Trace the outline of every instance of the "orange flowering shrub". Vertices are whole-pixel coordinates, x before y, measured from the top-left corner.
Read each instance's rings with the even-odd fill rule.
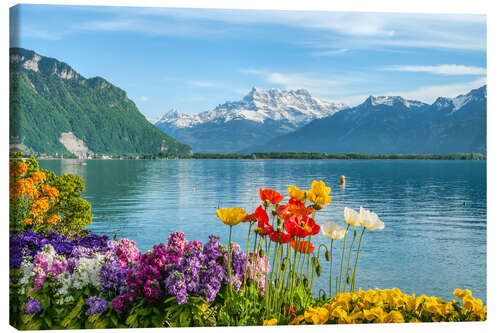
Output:
[[[20,232],[31,229],[38,233],[52,231],[69,236],[79,233],[87,225],[91,223],[90,203],[79,197],[84,189],[83,180],[75,175],[66,175],[58,176],[53,172],[45,170],[39,170],[37,161],[32,157],[23,160],[23,154],[15,153],[11,155],[10,166],[10,230]]]
[[[38,165],[34,158],[27,160],[17,158],[10,161],[10,197],[11,229],[17,231],[23,231],[27,229],[33,229],[38,232],[47,231],[61,220],[61,216],[53,209],[58,197],[59,193],[58,189],[50,185],[46,184],[47,177],[45,173],[38,170]]]

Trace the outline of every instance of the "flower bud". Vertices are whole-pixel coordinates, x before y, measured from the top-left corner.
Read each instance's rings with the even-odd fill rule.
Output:
[[[322,205],[315,203],[313,206],[314,210],[318,211],[322,209],[323,207]]]
[[[313,256],[311,260],[312,266],[315,267],[319,264],[318,259],[317,257]]]
[[[282,230],[281,226],[278,226],[277,228],[277,232],[280,233],[282,232]]]
[[[253,281],[249,278],[247,278],[246,283],[247,286],[250,286],[252,282]]]
[[[285,263],[283,262],[281,265],[281,270],[284,271],[286,267]]]
[[[262,257],[260,258],[264,257],[264,253],[263,249],[259,249],[259,257]]]
[[[272,214],[273,216],[277,216],[278,214],[275,208],[272,209]]]
[[[321,267],[319,264],[316,268],[316,273],[319,278],[321,275]]]
[[[349,284],[350,283],[350,279],[349,272],[347,272],[346,277],[346,283]]]
[[[357,234],[357,230],[354,230],[354,235],[353,240],[356,239]]]
[[[322,300],[325,301],[326,301],[326,293],[323,293],[322,296]]]
[[[304,277],[303,279],[303,283],[306,287],[308,285],[308,281],[307,277]]]
[[[325,255],[325,259],[328,263],[330,260],[330,252],[327,250],[326,250]]]

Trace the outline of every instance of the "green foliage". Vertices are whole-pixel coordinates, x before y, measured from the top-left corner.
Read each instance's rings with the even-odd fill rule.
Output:
[[[38,62],[38,71],[28,70],[22,66],[22,62],[34,58],[35,52],[19,48],[11,48],[10,95],[10,135],[33,151],[40,153],[71,155],[59,141],[62,132],[71,132],[77,137],[85,142],[91,151],[102,154],[151,154],[163,151],[173,154],[189,154],[190,146],[178,142],[148,122],[124,91],[99,77],[86,79],[77,73],[68,65],[51,58],[43,57]],[[63,73],[69,73],[70,77],[64,77]]]
[[[79,176],[70,174],[65,174],[61,176],[57,176],[54,172],[46,170],[42,170],[47,176],[47,183],[59,190],[59,195],[52,211],[62,216],[61,221],[53,227],[53,231],[63,235],[70,236],[80,232],[88,225],[92,223],[91,205],[85,200],[80,197],[85,188],[83,180]]]

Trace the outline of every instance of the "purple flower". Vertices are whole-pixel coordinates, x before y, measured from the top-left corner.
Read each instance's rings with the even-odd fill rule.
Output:
[[[108,309],[108,305],[106,301],[95,296],[90,296],[92,297],[87,298],[86,303],[89,307],[89,308],[85,313],[86,316],[90,316],[107,311]]]
[[[187,303],[188,298],[187,297],[187,291],[184,274],[175,270],[165,281],[165,284],[168,294],[176,296],[177,302],[179,304],[183,304]]]
[[[132,306],[135,299],[134,295],[130,293],[126,293],[124,294],[119,296],[113,299],[112,302],[113,309],[118,313],[121,314],[127,312]]]
[[[106,292],[117,293],[126,285],[127,270],[122,268],[118,262],[114,261],[106,260],[103,264],[100,271],[100,284],[102,292]]]
[[[178,231],[170,234],[168,239],[167,256],[167,263],[172,264],[178,264],[182,258],[185,248],[187,244],[184,233]]]
[[[37,300],[30,296],[29,295],[27,303],[24,304],[25,312],[28,314],[33,314],[38,313],[42,311],[42,307],[41,303]]]

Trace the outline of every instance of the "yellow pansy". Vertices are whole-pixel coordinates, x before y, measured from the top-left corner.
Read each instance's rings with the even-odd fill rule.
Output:
[[[273,318],[269,320],[264,320],[263,322],[263,326],[273,326],[277,325],[277,319]]]
[[[393,310],[385,316],[384,321],[384,322],[389,323],[404,323],[404,318],[402,314],[398,311]]]
[[[454,294],[457,298],[462,299],[467,296],[471,296],[471,294],[470,290],[467,290],[455,289]]]
[[[293,185],[288,188],[288,192],[290,196],[291,197],[299,201],[305,201],[307,198],[307,191],[305,190],[301,190],[297,187],[294,185]]]
[[[318,182],[314,180],[313,181],[311,185],[311,189],[308,192],[308,199],[309,201],[322,206],[325,206],[329,204],[331,200],[331,198],[329,195],[331,188],[326,186],[324,182],[322,181]]]
[[[242,208],[236,207],[232,208],[222,208],[217,210],[216,213],[219,218],[224,224],[232,226],[236,225],[244,220],[244,218],[248,215],[246,211]]]
[[[307,322],[311,322],[316,325],[324,324],[324,323],[328,321],[329,317],[329,313],[327,309],[321,307],[317,308],[313,308],[309,307],[304,314],[304,317]]]

